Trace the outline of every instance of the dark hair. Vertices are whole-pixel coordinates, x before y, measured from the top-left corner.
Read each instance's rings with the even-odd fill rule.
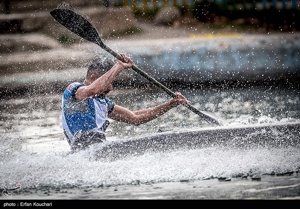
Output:
[[[112,68],[114,64],[112,60],[107,57],[102,57],[96,56],[98,57],[95,57],[88,68],[87,73],[87,77],[91,75],[92,73],[96,73],[99,77],[100,76]]]

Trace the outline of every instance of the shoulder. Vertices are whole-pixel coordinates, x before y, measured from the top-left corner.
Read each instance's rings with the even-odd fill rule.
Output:
[[[66,90],[71,91],[75,89],[77,90],[80,86],[84,86],[84,84],[82,83],[76,82],[72,82],[74,83],[69,84],[67,88],[66,89]]]
[[[72,82],[74,83],[69,84],[65,90],[64,91],[64,97],[66,98],[74,96],[76,92],[79,87],[84,86],[84,84],[82,83],[76,82]]]
[[[80,87],[85,85],[82,83],[76,82],[72,82],[74,83],[69,84],[67,88],[65,89],[65,93],[66,91],[73,94],[77,91],[77,89]]]

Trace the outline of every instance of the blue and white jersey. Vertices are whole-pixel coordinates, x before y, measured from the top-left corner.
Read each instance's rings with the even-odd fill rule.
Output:
[[[114,107],[114,103],[110,99],[106,97],[102,98],[95,97],[91,98],[87,98],[83,100],[78,100],[74,97],[77,90],[80,86],[84,86],[84,84],[76,82],[69,85],[65,90],[63,94],[62,101],[62,124],[65,134],[68,139],[68,143],[72,146],[75,140],[75,137],[80,137],[81,133],[93,131],[92,132],[104,133],[109,123],[108,120],[108,114],[112,111]]]

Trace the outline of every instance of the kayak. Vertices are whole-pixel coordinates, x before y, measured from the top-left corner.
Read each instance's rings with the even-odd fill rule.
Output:
[[[124,140],[111,141],[103,143],[96,153],[97,158],[104,159],[114,160],[131,156],[141,155],[145,153],[192,149],[200,149],[206,147],[214,147],[219,146],[223,148],[231,148],[244,149],[264,147],[271,148],[278,148],[291,146],[300,147],[300,122],[293,122],[291,123],[254,124],[252,125],[233,125],[203,128],[196,128],[185,130],[172,130],[145,135]]]

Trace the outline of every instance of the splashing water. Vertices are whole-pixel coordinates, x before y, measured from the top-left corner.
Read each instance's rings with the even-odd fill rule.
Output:
[[[210,125],[193,113],[183,107],[175,108],[165,115],[149,123],[136,127],[121,123],[112,121],[107,133],[107,142],[100,144],[94,145],[85,150],[75,153],[71,153],[67,143],[63,136],[60,123],[60,95],[50,95],[44,96],[39,95],[26,99],[19,98],[1,101],[1,132],[2,136],[0,148],[1,163],[0,182],[0,188],[19,182],[23,188],[21,194],[33,195],[32,190],[46,191],[50,189],[61,192],[73,188],[108,188],[114,186],[130,185],[155,184],[166,182],[176,182],[202,180],[207,178],[234,177],[241,175],[282,173],[296,171],[300,166],[299,134],[262,129],[244,136],[236,136],[221,143],[211,143],[206,146],[193,146],[191,140],[181,139],[183,145],[181,149],[154,149],[139,153],[140,148],[138,143],[130,148],[119,142],[134,141],[134,137],[149,136],[154,135],[160,129],[184,130],[209,127]],[[197,109],[213,112],[227,120],[227,128],[233,128],[242,125],[265,124],[299,122],[300,114],[299,108],[300,101],[297,92],[293,90],[284,92],[267,90],[255,89],[246,91],[237,89],[228,91],[180,89],[180,91],[189,98]],[[127,107],[133,110],[155,105],[168,99],[163,93],[146,90],[117,90],[109,95],[116,103]],[[115,143],[120,147],[119,157],[113,159],[102,154],[99,158],[99,151],[105,146],[109,152],[110,145],[113,149]],[[172,148],[174,139],[166,139],[166,145]],[[268,140],[261,143],[261,136]],[[124,155],[125,150],[130,154]],[[110,151],[119,154],[116,150]],[[276,141],[275,146],[271,143]],[[240,147],[243,143],[247,145]]]

